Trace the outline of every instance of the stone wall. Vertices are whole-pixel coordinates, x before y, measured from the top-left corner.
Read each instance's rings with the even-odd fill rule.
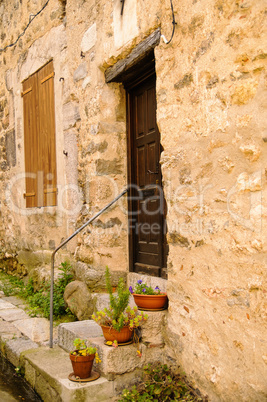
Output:
[[[0,186],[1,201],[0,212],[1,216],[0,227],[1,254],[2,266],[7,272],[12,273],[16,271],[21,275],[32,274],[36,271],[41,272],[40,277],[48,277],[50,266],[50,256],[52,251],[68,233],[71,219],[58,208],[44,208],[26,209],[23,195],[25,191],[23,118],[22,81],[53,58],[56,77],[55,82],[55,108],[57,132],[56,138],[57,154],[57,165],[60,172],[65,170],[64,156],[62,152],[63,144],[63,132],[62,128],[63,114],[62,110],[63,98],[62,82],[58,79],[66,64],[66,39],[63,21],[65,13],[64,2],[49,2],[47,6],[39,16],[35,17],[29,27],[18,41],[16,45],[1,52],[0,59],[1,78],[0,85],[1,121],[0,134],[1,152],[0,157],[1,169],[0,173],[1,177]],[[2,19],[0,23],[1,35],[1,48],[15,42],[19,35],[23,32],[29,21],[44,5],[44,1],[25,2],[13,1],[15,2],[2,1],[0,5]],[[64,173],[58,176],[59,191],[65,187]],[[70,255],[64,251],[62,261]],[[62,203],[66,203],[66,196],[62,195]]]
[[[266,51],[264,47],[264,1],[179,0],[174,2],[176,29],[171,43],[167,45],[162,40],[155,50],[157,81],[157,118],[164,150],[160,156],[167,204],[168,240],[169,245],[167,290],[169,298],[169,308],[165,338],[167,344],[166,359],[170,358],[180,364],[198,388],[214,401],[266,400],[267,329],[266,318],[266,147],[267,135],[265,130],[266,102]],[[1,255],[2,263],[23,274],[38,270],[47,273],[51,251],[64,238],[122,191],[127,182],[126,133],[126,102],[123,84],[106,84],[104,74],[107,68],[126,57],[134,47],[159,27],[168,40],[172,34],[172,21],[169,2],[126,0],[122,17],[120,1],[66,1],[50,0],[46,8],[32,23],[17,45],[0,53],[0,114],[1,118],[0,139]],[[22,195],[25,190],[22,177],[24,166],[23,117],[20,82],[52,58],[55,70],[56,137],[59,195],[58,207],[37,209],[27,213]],[[126,200],[122,199],[65,249],[61,259],[68,257],[83,263],[83,267],[103,272],[106,265],[117,271],[128,271],[128,246]],[[7,1],[0,2],[2,47],[15,40],[27,23],[30,14],[38,11],[45,2],[40,0],[21,4],[18,0],[11,3]]]
[[[207,389],[212,400],[265,400],[267,390],[264,378],[266,371],[266,286],[266,134],[264,127],[266,116],[266,54],[263,49],[264,25],[263,2],[245,2],[220,1],[194,2],[190,7],[187,1],[182,1],[177,4],[178,25],[176,34],[168,51],[164,45],[156,48],[158,108],[158,119],[164,151],[161,159],[168,209],[168,240],[170,247],[168,262],[168,294],[170,302],[168,326],[170,357],[174,354],[198,385]]]

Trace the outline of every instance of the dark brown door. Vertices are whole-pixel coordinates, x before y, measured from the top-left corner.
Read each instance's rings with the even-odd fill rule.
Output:
[[[161,149],[160,148],[160,135],[156,121],[156,105],[155,74],[140,83],[128,91],[129,146],[129,152],[130,166],[129,170],[130,186],[130,198],[129,225],[131,234],[130,237],[130,257],[132,264],[132,270],[136,272],[165,277],[166,272],[165,221],[165,205],[162,187],[162,182],[161,171],[159,162]]]

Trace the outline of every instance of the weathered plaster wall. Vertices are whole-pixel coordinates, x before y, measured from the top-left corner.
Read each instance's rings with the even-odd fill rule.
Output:
[[[168,46],[162,41],[155,50],[157,81],[157,118],[164,150],[161,157],[165,196],[167,201],[168,239],[169,247],[167,288],[169,300],[166,340],[166,355],[181,365],[196,385],[214,401],[262,401],[266,399],[267,344],[266,301],[266,134],[265,127],[266,105],[266,59],[264,21],[264,0],[252,1],[179,0],[173,2],[177,24],[173,40]],[[37,18],[16,47],[0,55],[0,75],[6,79],[0,81],[1,219],[2,262],[9,260],[18,272],[48,264],[51,250],[62,238],[84,222],[120,192],[127,184],[126,161],[126,127],[125,94],[122,84],[105,84],[104,70],[129,54],[132,49],[158,27],[168,39],[172,30],[170,6],[168,2],[135,2],[126,0],[123,17],[119,16],[120,1],[82,1],[62,2],[50,0],[48,8]],[[12,211],[5,195],[6,185],[18,174],[23,173],[23,139],[21,81],[52,57],[55,65],[58,177],[60,187],[69,186],[60,206],[48,211],[40,210],[29,216]],[[89,267],[102,271],[107,264],[113,270],[128,270],[126,201],[122,201],[99,219],[94,226],[84,231],[68,250]],[[39,10],[43,2],[28,2],[26,7],[17,2],[13,4],[4,1],[0,5],[3,15],[1,30],[4,45],[17,36],[31,12]],[[16,206],[21,202],[22,182],[15,192]],[[9,32],[2,27],[9,23]]]

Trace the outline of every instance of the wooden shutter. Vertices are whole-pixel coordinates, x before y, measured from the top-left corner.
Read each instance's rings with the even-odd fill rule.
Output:
[[[37,97],[38,93],[37,88],[37,78],[35,74],[26,80],[23,84],[23,94],[22,92],[23,100],[24,126],[24,140],[25,162],[26,184],[26,193],[23,195],[26,199],[26,207],[37,207],[37,184],[36,175],[38,168],[38,157],[37,153],[38,149],[38,126],[37,122],[38,114],[38,101]]]
[[[23,83],[23,89],[24,125],[25,152],[26,190],[25,196],[26,200],[26,207],[33,207],[52,206],[57,204],[57,187],[56,156],[55,131],[54,83],[54,79],[53,62],[52,60]],[[34,178],[26,177],[30,175],[34,176]]]
[[[54,78],[53,62],[51,61],[41,69],[38,73],[39,107],[40,111],[39,120],[39,133],[38,156],[39,171],[43,173],[43,201],[40,194],[40,202],[42,202],[44,206],[49,206],[56,205],[57,201],[57,183],[56,179],[57,175],[56,168],[56,155],[55,132],[55,118],[54,95]]]

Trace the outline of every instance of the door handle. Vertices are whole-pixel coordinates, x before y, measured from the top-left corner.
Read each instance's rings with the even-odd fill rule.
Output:
[[[158,174],[159,172],[157,168],[156,172],[154,172],[148,169],[147,172],[147,173],[152,174]]]

